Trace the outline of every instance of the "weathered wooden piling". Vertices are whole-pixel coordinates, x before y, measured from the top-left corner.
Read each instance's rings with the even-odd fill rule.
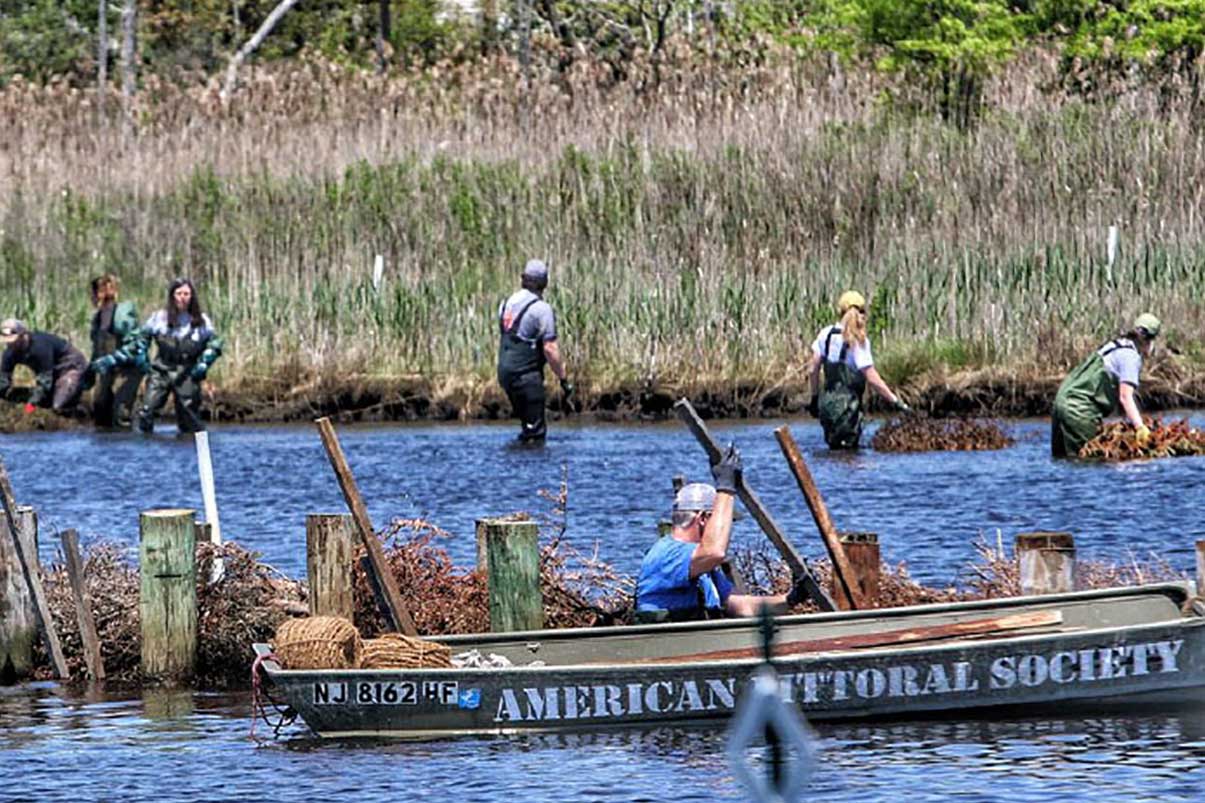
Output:
[[[79,538],[75,529],[67,529],[60,534],[80,630],[86,668],[89,679],[93,681],[104,681],[105,675],[101,647],[94,620],[91,600],[85,583],[84,567],[79,548]]]
[[[352,620],[354,611],[353,593],[354,561],[356,535],[355,522],[350,514],[306,514],[306,548],[310,611],[312,616],[339,616]]]
[[[478,519],[477,526],[479,560],[484,554],[484,565],[488,575],[490,620],[492,632],[543,629],[543,604],[540,586],[538,527],[532,520],[504,519]]]
[[[32,670],[33,646],[37,636],[37,625],[33,599],[22,566],[15,539],[22,535],[12,533],[6,517],[0,515],[0,675],[9,683],[28,676]]]
[[[140,612],[142,632],[142,670],[145,675],[169,681],[188,679],[194,672],[197,640],[197,619],[195,543],[196,539],[195,511],[190,509],[157,509],[143,512],[140,516]]]
[[[1196,578],[1197,592],[1198,596],[1205,597],[1205,540],[1197,540],[1195,545],[1196,549]]]
[[[1067,532],[1036,531],[1016,534],[1015,549],[1019,565],[1020,587],[1022,595],[1036,595],[1074,591],[1075,549],[1073,535]]]
[[[839,539],[845,556],[853,572],[854,581],[858,584],[864,602],[867,607],[874,607],[878,599],[881,582],[881,557],[879,540],[876,533],[868,532],[840,532]]]

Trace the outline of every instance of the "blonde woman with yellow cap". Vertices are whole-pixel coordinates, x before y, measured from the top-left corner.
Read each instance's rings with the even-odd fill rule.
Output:
[[[842,293],[837,304],[840,322],[821,329],[813,343],[808,369],[811,383],[812,399],[808,409],[822,424],[826,441],[832,449],[857,449],[862,429],[864,388],[869,385],[896,410],[907,413],[911,409],[890,388],[875,369],[866,325],[867,317],[865,297],[853,290]],[[823,370],[823,387],[820,379]]]
[[[1052,417],[1052,455],[1057,458],[1078,456],[1080,449],[1099,432],[1104,418],[1119,407],[1136,431],[1139,444],[1144,446],[1150,437],[1150,430],[1145,424],[1138,409],[1134,393],[1138,386],[1143,358],[1148,355],[1161,328],[1161,321],[1151,313],[1143,313],[1137,317],[1131,330],[1108,342],[1095,351],[1069,374],[1057,391]]]

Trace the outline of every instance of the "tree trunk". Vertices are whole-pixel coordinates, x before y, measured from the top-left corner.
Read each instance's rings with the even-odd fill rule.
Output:
[[[121,14],[122,36],[121,59],[123,107],[128,115],[129,104],[135,92],[137,47],[136,34],[137,12],[137,0],[126,0]]]
[[[379,24],[377,41],[378,69],[382,75],[387,69],[387,45],[391,38],[391,13],[390,0],[379,0]]]
[[[265,20],[256,32],[231,59],[228,65],[224,82],[220,95],[221,100],[226,104],[236,85],[238,69],[245,60],[264,40],[283,16],[296,4],[299,0],[282,0]]]
[[[107,0],[98,0],[97,56],[97,80],[98,108],[102,118],[104,113],[107,78],[107,53],[108,49],[107,34]]]
[[[497,14],[497,0],[482,0],[481,4],[482,44],[482,52],[486,55],[492,52],[496,44]]]

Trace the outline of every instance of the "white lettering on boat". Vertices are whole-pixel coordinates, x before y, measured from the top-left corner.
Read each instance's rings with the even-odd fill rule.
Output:
[[[1180,672],[1178,658],[1184,640],[1115,644],[1085,649],[1003,655],[983,664],[966,661],[864,665],[860,667],[781,673],[784,698],[804,708],[868,700],[957,695],[977,692],[982,688],[994,690],[1025,690],[1048,686],[1109,682],[1148,675]],[[500,689],[493,721],[500,723],[684,715],[734,710],[738,695],[738,677],[675,678],[615,685],[578,685]],[[338,704],[339,690],[331,689],[326,704]]]

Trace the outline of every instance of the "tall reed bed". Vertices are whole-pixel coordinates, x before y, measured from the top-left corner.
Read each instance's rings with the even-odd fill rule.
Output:
[[[597,64],[525,89],[508,61],[387,80],[318,68],[259,74],[235,107],[221,107],[210,89],[155,85],[142,93],[134,127],[97,122],[88,92],[14,85],[0,94],[0,177],[0,287],[9,308],[38,325],[84,337],[86,278],[114,270],[145,307],[159,303],[170,275],[193,275],[231,347],[218,379],[419,375],[478,384],[492,375],[495,306],[515,286],[522,261],[540,255],[554,266],[551,292],[574,373],[597,391],[621,383],[774,383],[798,373],[801,353],[842,289],[856,286],[872,296],[875,343],[906,372],[916,341],[963,344],[943,354],[952,362],[1010,363],[1055,353],[1062,361],[1142,308],[1158,310],[1181,342],[1200,340],[1205,293],[1205,142],[1199,122],[1138,93],[1110,106],[1091,106],[1031,91],[1048,77],[1049,63],[1035,55],[990,89],[994,111],[968,133],[878,104],[880,80],[834,73],[822,64],[778,59],[742,69],[688,61],[658,85],[607,87]],[[1120,228],[1120,252],[1109,266],[1104,245],[1110,224]],[[385,281],[374,287],[371,267],[377,253],[386,259]]]

